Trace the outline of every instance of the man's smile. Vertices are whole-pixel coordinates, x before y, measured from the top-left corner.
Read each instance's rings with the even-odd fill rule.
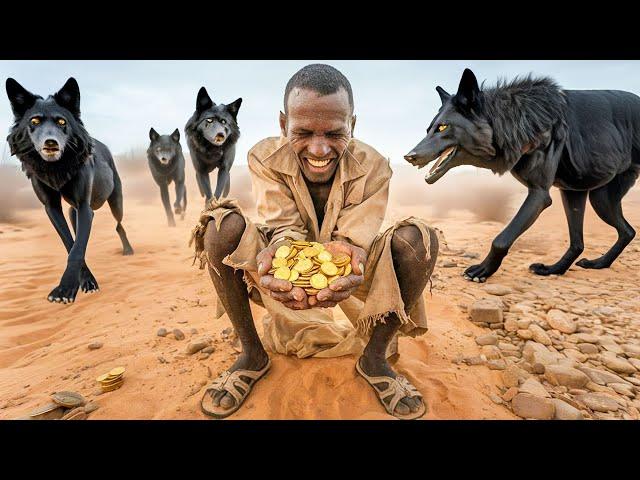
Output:
[[[323,173],[329,170],[331,163],[336,159],[330,158],[332,159],[325,159],[321,160],[313,159],[308,157],[304,157],[305,161],[309,167],[310,171],[317,173]]]

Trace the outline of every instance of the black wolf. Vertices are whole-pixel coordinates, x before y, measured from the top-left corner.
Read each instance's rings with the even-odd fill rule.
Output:
[[[563,274],[583,251],[583,221],[587,195],[599,218],[617,230],[618,240],[605,254],[594,260],[582,259],[576,263],[582,268],[608,268],[635,236],[635,231],[622,215],[621,200],[640,175],[640,97],[628,92],[609,90],[562,90],[550,78],[517,78],[509,83],[499,82],[496,87],[481,90],[473,73],[465,69],[456,94],[452,96],[441,88],[436,87],[443,104],[428,129],[426,137],[404,158],[412,164],[421,167],[436,161],[424,180],[431,185],[453,167],[465,164],[489,169],[498,174],[509,172],[528,189],[528,196],[512,221],[494,240],[489,253],[482,263],[467,268],[464,273],[466,279],[483,282],[496,271],[516,239],[533,224],[541,212],[553,203],[548,192],[553,185],[560,189],[569,228],[570,246],[561,259],[552,265],[532,264],[529,270],[538,275]]]
[[[212,197],[209,173],[218,168],[217,182],[214,197],[227,196],[230,188],[230,171],[235,155],[235,146],[239,138],[240,133],[237,122],[237,115],[242,102],[242,97],[227,105],[222,104],[217,105],[212,101],[204,86],[198,92],[196,104],[196,110],[185,126],[185,132],[191,157],[196,173],[197,181],[201,195],[205,197],[205,205]]]
[[[98,284],[85,262],[85,253],[90,234],[94,212],[107,201],[117,222],[116,230],[122,242],[124,255],[132,255],[133,251],[121,222],[123,213],[122,187],[112,156],[105,145],[89,136],[80,118],[80,92],[76,79],[70,78],[58,92],[45,99],[26,90],[15,79],[9,78],[6,82],[6,89],[15,119],[7,139],[12,153],[20,160],[38,198],[43,204],[51,222],[58,233],[68,253],[67,265],[59,284],[48,294],[48,300],[54,302],[73,303],[79,288],[86,292],[98,291]],[[69,216],[75,235],[74,241],[62,211],[62,197],[70,204]]]
[[[181,215],[181,219],[184,219],[187,204],[185,180],[185,163],[180,142],[180,134],[178,128],[170,135],[160,135],[151,127],[149,134],[151,142],[147,151],[148,163],[153,178],[160,188],[162,202],[166,212],[169,226],[176,226],[171,208],[168,187],[171,182],[175,182],[176,199],[174,203],[175,213]]]

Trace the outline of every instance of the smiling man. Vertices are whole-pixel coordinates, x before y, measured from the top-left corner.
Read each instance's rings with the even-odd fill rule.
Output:
[[[425,223],[413,217],[400,221],[379,234],[386,211],[391,170],[388,161],[372,148],[352,136],[356,121],[351,85],[344,75],[329,65],[315,64],[304,67],[289,80],[284,94],[284,113],[280,113],[281,136],[264,139],[249,151],[248,160],[259,215],[266,223],[255,224],[243,214],[235,201],[229,199],[211,200],[194,231],[196,254],[207,266],[219,299],[231,321],[242,345],[242,353],[231,367],[220,375],[206,390],[201,405],[204,412],[217,418],[229,416],[241,406],[255,384],[271,367],[269,357],[257,332],[249,305],[250,298],[267,309],[263,340],[270,351],[302,357],[323,357],[357,354],[356,370],[374,389],[387,412],[399,418],[418,418],[426,412],[426,406],[422,396],[408,380],[394,371],[387,360],[398,332],[415,337],[426,331],[426,319],[422,294],[434,268],[438,247],[436,235]],[[286,280],[277,279],[269,274],[276,249],[292,240],[317,241],[332,253],[345,253],[351,257],[351,274],[338,279],[314,295]],[[330,308],[340,306],[353,325],[348,328],[333,319]]]

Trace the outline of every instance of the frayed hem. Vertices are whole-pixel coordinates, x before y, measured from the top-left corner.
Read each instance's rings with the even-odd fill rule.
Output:
[[[390,314],[395,314],[400,321],[402,326],[409,324],[416,328],[417,326],[407,313],[402,309],[398,310],[394,310],[375,314],[364,317],[357,320],[356,330],[360,335],[369,336],[376,325],[380,323],[386,323],[386,319]]]

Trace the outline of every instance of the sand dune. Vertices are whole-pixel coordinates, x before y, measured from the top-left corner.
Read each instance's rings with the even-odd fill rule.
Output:
[[[206,272],[191,266],[192,252],[186,243],[204,201],[198,196],[190,164],[188,170],[189,207],[186,218],[175,228],[168,228],[157,190],[145,168],[119,161],[125,195],[125,225],[136,255],[122,258],[114,221],[106,207],[97,212],[86,259],[100,285],[100,292],[92,295],[79,294],[75,304],[68,306],[47,303],[46,296],[56,284],[65,266],[65,251],[42,209],[33,207],[33,203],[13,203],[0,220],[0,239],[3,248],[0,281],[0,419],[15,418],[46,402],[51,391],[76,390],[101,405],[90,419],[153,419],[204,418],[197,407],[205,384],[231,364],[237,354],[223,332],[231,325],[226,315],[214,321],[214,291]],[[477,355],[480,351],[473,338],[484,330],[469,322],[466,312],[459,305],[465,285],[457,269],[442,269],[443,256],[435,273],[441,288],[426,293],[430,325],[429,333],[418,339],[401,338],[397,369],[404,374],[425,394],[429,410],[426,419],[518,418],[490,397],[500,393],[501,374],[497,371],[452,362],[458,354]],[[512,179],[474,173],[455,175],[431,189],[425,185],[421,173],[398,166],[392,187],[388,221],[407,215],[422,216],[444,231],[450,247],[483,253],[516,206],[524,191]],[[273,368],[233,419],[388,419],[371,388],[353,371],[354,358],[299,359],[273,355]],[[554,258],[566,248],[567,236],[560,202],[556,202],[515,246],[519,252],[505,262],[504,273],[494,277],[497,283],[515,284],[526,274],[526,265],[534,260]],[[124,386],[115,392],[100,394],[95,378],[118,364],[127,367]],[[611,243],[616,235],[589,211],[585,228],[587,245]],[[239,196],[244,207],[252,214],[249,178],[245,167],[235,166],[232,173],[232,196]],[[183,354],[189,340],[209,335],[216,350],[207,358]],[[637,188],[624,204],[630,221],[640,228],[640,196]],[[181,329],[187,337],[183,341],[155,335],[160,327]],[[621,266],[597,276],[623,279],[629,272]],[[102,348],[89,350],[88,343],[102,342]],[[259,319],[263,312],[254,306],[254,316]]]

